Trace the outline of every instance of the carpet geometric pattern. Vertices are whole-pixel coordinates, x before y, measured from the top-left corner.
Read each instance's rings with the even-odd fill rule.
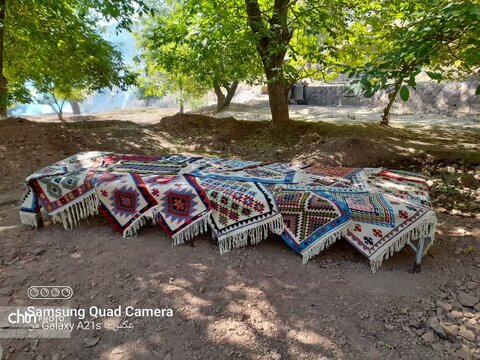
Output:
[[[216,240],[222,253],[250,244],[255,244],[272,234],[276,234],[306,261],[339,239],[344,238],[370,261],[373,272],[387,258],[413,240],[428,238],[432,244],[436,225],[436,216],[431,208],[426,180],[414,173],[380,168],[350,168],[315,166],[300,163],[290,164],[273,162],[269,163],[184,155],[165,155],[159,156],[116,154],[101,152],[88,152],[75,155],[39,170],[26,179],[27,188],[20,209],[21,222],[34,226],[41,211],[68,228],[78,224],[80,220],[100,212],[124,237],[135,236],[140,228],[148,223],[159,225],[172,238],[175,245],[180,244],[209,229]]]

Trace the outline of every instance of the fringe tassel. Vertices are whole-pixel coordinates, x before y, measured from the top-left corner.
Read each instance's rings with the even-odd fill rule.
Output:
[[[206,212],[201,218],[194,222],[188,225],[188,226],[172,236],[172,245],[174,246],[182,244],[192,239],[193,237],[205,232],[208,230],[208,219],[210,215],[210,212]],[[128,228],[124,230],[123,235],[124,238],[131,237],[136,237],[138,231],[141,227],[145,225],[150,221],[155,225],[155,220],[158,214],[158,206],[157,206],[150,209],[132,222],[132,223]]]
[[[400,251],[405,246],[408,241],[416,240],[420,238],[431,238],[430,242],[424,247],[424,255],[433,243],[436,229],[437,221],[435,213],[432,210],[431,213],[420,223],[415,227],[398,238],[388,246],[377,253],[370,259],[371,270],[374,274],[380,267],[385,259],[386,260],[396,252]]]
[[[90,216],[98,215],[99,200],[95,192],[93,192],[88,195],[84,197],[79,199],[72,203],[70,203],[68,207],[59,211],[55,213],[50,214],[54,223],[58,222],[62,223],[66,230],[70,229],[77,225],[79,221]]]
[[[207,232],[208,228],[210,212],[208,212],[201,218],[190,224],[188,226],[172,236],[172,245],[175,246],[179,245],[191,240],[194,237],[200,234]]]
[[[302,253],[303,260],[303,264],[305,264],[312,258],[317,255],[338,240],[346,235],[352,223],[348,221],[342,225],[338,227],[327,236],[322,239],[318,241],[313,245]]]
[[[38,224],[37,217],[41,214],[37,213],[33,213],[24,211],[21,211],[19,212],[21,223],[27,225],[37,228]]]
[[[142,226],[146,225],[149,220],[154,224],[155,224],[155,219],[157,214],[156,209],[155,207],[150,209],[134,220],[130,226],[124,230],[123,234],[123,238],[132,237],[136,237],[138,231]]]
[[[251,244],[256,244],[268,237],[269,233],[281,234],[284,229],[283,219],[280,213],[273,217],[265,220],[254,226],[244,230],[240,230],[234,234],[225,236],[218,239],[219,246],[221,254],[224,254],[235,248],[247,246],[249,239]]]

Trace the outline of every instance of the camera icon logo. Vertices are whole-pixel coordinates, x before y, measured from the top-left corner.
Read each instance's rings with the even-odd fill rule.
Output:
[[[32,286],[28,289],[27,294],[30,299],[70,299],[73,295],[73,291],[71,287],[67,286]]]

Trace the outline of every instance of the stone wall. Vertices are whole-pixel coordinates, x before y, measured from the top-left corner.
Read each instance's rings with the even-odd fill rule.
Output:
[[[480,112],[480,96],[476,96],[475,91],[480,82],[455,82],[443,83],[426,82],[418,84],[416,90],[411,91],[409,100],[405,103],[398,97],[396,104],[394,106],[394,112],[400,113],[423,112],[439,112],[437,111],[472,113],[476,114]],[[388,102],[387,94],[381,91],[371,98],[347,96],[344,91],[345,84],[334,84],[332,85],[310,86],[305,89],[305,95],[309,105],[330,106],[347,106],[371,108],[384,108]]]

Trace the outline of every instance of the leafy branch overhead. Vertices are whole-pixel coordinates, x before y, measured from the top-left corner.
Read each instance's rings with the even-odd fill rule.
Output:
[[[391,2],[389,6],[377,1],[362,9],[357,22],[364,30],[364,37],[358,37],[357,40],[367,39],[365,52],[370,60],[363,65],[351,65],[343,66],[343,70],[353,80],[349,88],[357,97],[362,93],[367,97],[371,97],[380,90],[386,90],[389,94],[389,102],[384,111],[382,123],[388,124],[391,108],[398,94],[403,101],[408,101],[411,89],[416,89],[417,77],[423,70],[432,79],[439,82],[445,79],[460,79],[480,73],[480,54],[478,50],[480,43],[480,2],[461,0],[452,1],[422,0],[412,5],[405,2]],[[382,21],[378,21],[378,17],[382,17]]]
[[[239,19],[237,11],[232,2],[217,0],[211,1],[187,1],[183,3],[175,2],[161,7],[145,21],[141,30],[137,35],[138,45],[142,52],[140,60],[145,65],[145,82],[148,86],[147,92],[162,92],[162,86],[169,86],[173,90],[178,92],[180,85],[179,81],[195,84],[198,91],[214,90],[217,96],[217,110],[222,110],[231,100],[239,82],[252,82],[261,74],[261,67],[254,49],[248,35],[246,26]],[[170,84],[164,84],[153,81],[149,78],[158,78],[158,74],[170,77]]]
[[[147,7],[142,1],[101,0],[97,1],[63,0],[57,1],[9,0],[4,3],[2,42],[0,46],[4,55],[1,70],[7,85],[1,89],[3,114],[7,105],[16,102],[32,102],[31,85],[41,92],[55,95],[65,99],[72,98],[80,92],[88,93],[106,88],[117,86],[123,89],[135,82],[135,75],[125,67],[120,51],[102,36],[102,29],[98,25],[100,19],[118,21],[118,30],[125,29],[132,25],[132,16],[138,12],[146,11]]]

